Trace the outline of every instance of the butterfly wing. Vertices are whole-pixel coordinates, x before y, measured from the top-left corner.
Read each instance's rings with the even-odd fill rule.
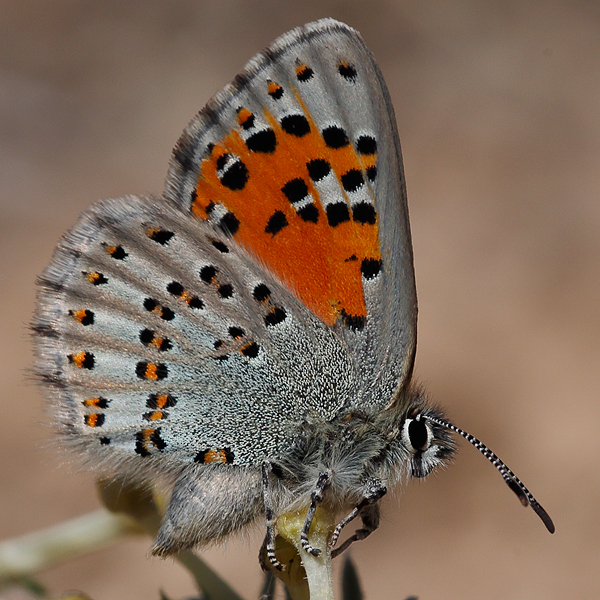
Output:
[[[255,57],[230,85],[214,97],[189,125],[175,148],[166,187],[166,197],[180,208],[214,224],[243,246],[338,336],[352,358],[358,385],[347,407],[383,409],[392,402],[396,392],[410,380],[416,344],[416,298],[411,243],[401,154],[393,109],[383,77],[373,57],[356,30],[334,20],[325,19],[291,31]]]
[[[165,192],[168,202],[136,197],[104,201],[90,208],[62,241],[43,277],[34,329],[38,335],[39,371],[55,400],[52,407],[71,443],[88,454],[89,463],[139,472],[145,464],[177,467],[183,463],[227,463],[256,466],[266,457],[278,457],[293,441],[289,428],[307,415],[327,420],[351,408],[384,408],[410,376],[415,346],[416,306],[411,248],[399,146],[391,104],[377,65],[358,34],[353,29],[329,19],[289,32],[253,60],[229,87],[215,97],[186,129],[174,152]]]
[[[39,372],[55,400],[51,407],[69,444],[87,454],[90,465],[142,475],[146,465],[152,477],[159,463],[163,471],[193,463],[259,466],[266,456],[278,456],[291,444],[289,423],[297,423],[305,414],[316,413],[329,420],[348,402],[356,385],[350,358],[333,333],[243,249],[208,222],[195,219],[162,201],[149,198],[128,197],[103,201],[89,208],[57,247],[53,260],[40,279],[39,307],[33,327],[38,336]]]

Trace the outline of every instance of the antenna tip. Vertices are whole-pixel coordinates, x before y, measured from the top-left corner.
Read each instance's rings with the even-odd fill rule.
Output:
[[[553,522],[549,515],[535,499],[529,494],[513,479],[509,478],[505,478],[505,481],[510,488],[518,497],[522,505],[526,507],[526,506],[530,505],[534,511],[540,518],[548,530],[551,534],[555,532],[555,527]]]
[[[534,500],[530,503],[533,509],[540,518],[548,530],[551,534],[555,533],[555,526],[551,518],[548,514],[538,502]]]

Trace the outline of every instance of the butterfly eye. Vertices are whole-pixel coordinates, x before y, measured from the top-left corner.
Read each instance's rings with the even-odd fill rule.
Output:
[[[413,477],[421,478],[426,476],[453,453],[453,445],[444,433],[443,429],[434,427],[429,421],[429,417],[415,410],[406,417],[402,430],[402,443],[410,454],[409,460],[410,472]]]
[[[412,419],[408,425],[408,434],[409,440],[413,448],[418,451],[424,451],[429,445],[429,441],[430,433],[424,421],[422,420]]]
[[[432,433],[427,425],[425,420],[420,418],[420,414],[413,418],[407,418],[404,425],[404,437],[408,447],[411,452],[422,452],[428,449],[431,444]]]

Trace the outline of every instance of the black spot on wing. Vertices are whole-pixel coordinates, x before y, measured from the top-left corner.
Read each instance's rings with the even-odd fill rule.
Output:
[[[350,216],[348,206],[345,202],[338,202],[336,203],[327,205],[326,210],[329,225],[332,227],[335,227],[341,224],[350,220]]]
[[[364,328],[366,321],[366,317],[358,315],[350,315],[343,309],[341,313],[342,321],[343,325],[353,330],[361,330]]]
[[[255,342],[251,342],[241,347],[240,352],[245,356],[251,358],[257,358],[259,351],[259,345]]]
[[[277,143],[275,132],[269,128],[260,131],[250,136],[246,141],[246,145],[248,149],[254,152],[271,153],[275,151]]]
[[[314,73],[313,69],[306,65],[302,65],[301,67],[297,69],[296,74],[298,81],[305,82],[309,80],[313,77]]]
[[[271,291],[266,284],[262,283],[256,286],[253,291],[253,296],[256,301],[261,303],[269,299],[271,295]]]
[[[364,180],[362,172],[358,169],[351,169],[341,176],[342,186],[346,192],[352,192],[356,191],[361,188],[364,184]]]
[[[284,194],[290,203],[294,204],[304,199],[308,194],[308,188],[305,181],[301,178],[296,178],[290,180],[283,186],[281,190]]]
[[[312,181],[317,182],[323,179],[330,173],[331,169],[330,164],[326,160],[322,159],[315,159],[307,162],[307,167],[310,177]]]
[[[268,93],[270,97],[276,100],[280,100],[284,93],[283,87],[277,84],[272,83],[274,82],[269,82],[270,84],[270,88],[268,92]]]
[[[356,148],[358,152],[363,155],[372,155],[376,154],[377,150],[377,143],[375,138],[371,136],[365,135],[361,135],[358,139],[356,143]]]
[[[244,189],[249,177],[248,169],[239,157],[229,154],[224,154],[217,159],[217,167],[219,179],[222,185],[233,191],[238,191]]]
[[[374,225],[376,221],[376,212],[374,206],[369,203],[365,202],[360,202],[352,207],[353,220],[359,223],[364,224]]]
[[[340,127],[335,126],[331,126],[326,128],[322,131],[322,135],[325,142],[328,147],[334,149],[338,149],[349,145],[349,141],[346,133],[344,129]]]
[[[265,317],[265,323],[269,326],[274,326],[284,321],[287,315],[285,309],[279,306],[277,307],[273,307],[273,310],[268,313]]]
[[[319,209],[312,203],[310,203],[298,210],[298,215],[306,222],[318,223],[319,214]]]
[[[233,236],[237,232],[239,228],[240,222],[237,218],[233,212],[229,211],[220,219],[219,224],[220,229],[228,236]]]
[[[229,253],[229,249],[227,245],[224,243],[218,240],[213,240],[211,243],[219,252],[224,253]]]
[[[382,263],[380,259],[376,259],[367,258],[362,261],[361,266],[361,272],[364,278],[369,280],[374,278],[380,273]]]
[[[275,211],[271,216],[265,228],[265,232],[274,236],[287,226],[288,226],[288,222],[285,214],[281,211]]]
[[[174,235],[174,232],[161,229],[149,229],[147,233],[149,238],[154,241],[161,245],[165,245],[171,240]]]
[[[308,121],[304,115],[296,114],[292,115],[287,115],[281,119],[281,126],[284,131],[289,134],[298,137],[302,137],[310,132],[310,126]]]
[[[356,80],[357,76],[357,72],[355,68],[351,65],[344,61],[342,61],[338,66],[338,71],[341,76],[345,79],[352,82]]]
[[[226,283],[228,284],[222,284],[217,287],[217,292],[221,298],[226,299],[231,298],[233,295],[233,288],[232,284]]]

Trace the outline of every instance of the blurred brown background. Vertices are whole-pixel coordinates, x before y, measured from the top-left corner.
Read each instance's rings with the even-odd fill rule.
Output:
[[[46,265],[56,241],[88,204],[99,198],[138,192],[161,192],[170,150],[189,119],[253,54],[289,28],[323,16],[333,16],[359,29],[379,60],[394,100],[405,157],[420,304],[419,348],[416,373],[456,422],[485,441],[517,472],[556,521],[557,533],[551,537],[531,510],[524,510],[488,462],[464,442],[454,467],[385,500],[383,528],[353,549],[368,600],[399,599],[413,593],[425,599],[553,599],[598,597],[600,545],[600,368],[600,2],[555,0],[341,1],[110,1],[103,2],[6,0],[0,3],[0,313],[1,325],[0,538],[22,534],[97,508],[91,476],[61,466],[62,454],[47,444],[51,432],[43,426],[45,401],[26,376],[32,357],[26,326],[34,307],[34,280]],[[138,538],[43,573],[42,580],[54,590],[83,589],[96,600],[157,598],[161,587],[173,598],[193,593],[188,575],[171,562],[147,558],[149,540]],[[256,556],[262,528],[204,554],[247,598],[256,597],[260,576]]]

